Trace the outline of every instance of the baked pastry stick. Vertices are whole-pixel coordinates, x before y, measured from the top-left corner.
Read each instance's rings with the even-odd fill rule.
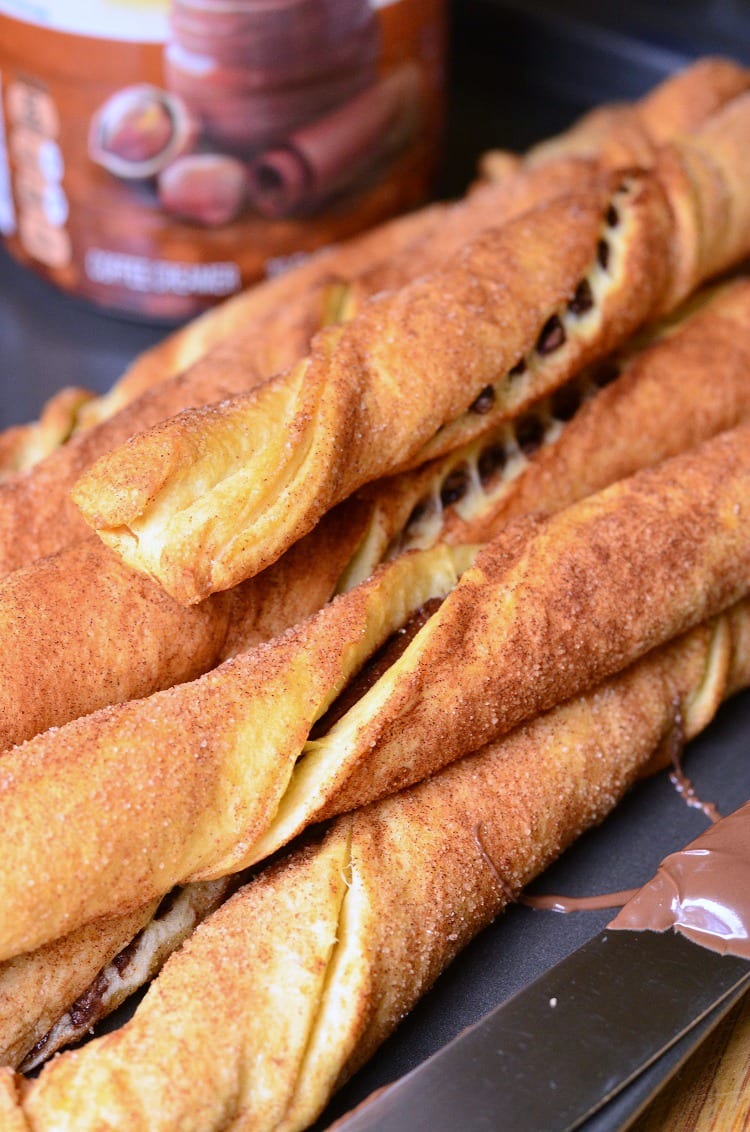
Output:
[[[100,459],[77,483],[72,496],[92,526],[130,565],[157,578],[179,601],[194,602],[264,568],[307,531],[328,508],[370,480],[440,455],[514,415],[564,382],[576,370],[620,345],[640,324],[672,308],[705,278],[724,270],[750,250],[750,209],[742,186],[750,170],[750,156],[743,142],[750,119],[750,96],[742,96],[689,139],[664,150],[652,172],[603,179],[600,190],[560,198],[484,234],[447,267],[392,294],[370,300],[349,324],[319,333],[308,358],[253,393],[201,411],[184,412]]]
[[[607,359],[581,371],[552,394],[534,403],[528,410],[451,453],[414,470],[363,487],[357,497],[371,505],[366,532],[339,585],[341,590],[368,576],[378,563],[410,549],[431,547],[438,540],[452,543],[489,541],[512,518],[534,511],[554,512],[644,468],[675,455],[747,419],[750,406],[748,321],[750,317],[750,280],[742,279],[699,293],[678,319],[663,323]]]
[[[0,637],[5,660],[0,669],[0,752],[47,729],[110,704],[119,703],[193,679],[235,654],[278,634],[323,606],[334,594],[364,532],[369,509],[356,500],[329,513],[321,523],[268,570],[229,591],[214,595],[198,606],[182,607],[154,582],[134,572],[96,539],[90,537],[12,573],[0,585]]]
[[[254,388],[261,380],[299,360],[307,351],[313,334],[323,326],[350,320],[369,297],[384,289],[395,289],[435,268],[484,229],[495,226],[534,205],[566,191],[577,190],[595,180],[600,166],[595,162],[561,158],[543,167],[524,170],[505,184],[487,186],[455,205],[436,206],[418,217],[408,217],[321,256],[289,276],[252,292],[252,298],[231,300],[232,317],[221,315],[220,324],[227,329],[191,366],[133,400],[137,383],[129,383],[128,404],[112,416],[111,410],[123,400],[119,395],[109,400],[105,422],[78,435],[24,475],[12,477],[0,490],[0,576],[81,538],[88,529],[68,495],[77,478],[101,454],[186,407],[204,405]],[[682,104],[703,104],[704,77],[697,73],[695,81],[680,86]],[[179,349],[176,354],[184,367],[188,358]]]
[[[79,434],[24,474],[12,477],[0,486],[0,577],[91,533],[68,494],[76,481],[95,459],[139,432],[190,406],[201,406],[253,388],[272,374],[304,357],[314,333],[328,323],[348,321],[370,295],[386,287],[398,287],[438,264],[478,232],[571,185],[596,177],[595,168],[575,162],[557,168],[553,176],[547,171],[517,178],[510,185],[492,188],[449,210],[437,236],[408,245],[403,255],[390,256],[386,267],[366,260],[349,279],[324,276],[318,286],[305,290],[295,299],[237,328],[185,371],[146,392],[100,424]]]
[[[746,379],[750,348],[742,342],[750,325],[750,281],[727,285],[657,343],[623,361],[621,375],[593,396],[587,394],[580,377],[558,402],[558,419],[551,414],[539,450],[526,454],[520,445],[532,435],[523,420],[476,448],[384,483],[373,494],[371,527],[340,581],[341,589],[369,575],[383,556],[416,546],[431,546],[441,537],[456,542],[475,533],[491,538],[510,517],[535,508],[555,510],[736,423],[750,411],[750,386]],[[102,951],[103,921],[78,929],[76,943],[54,944],[0,966],[0,1063],[17,1064],[39,1042],[27,1068],[84,1035],[93,1021],[104,1016],[154,972],[162,958],[182,941],[184,916],[151,920],[149,906],[137,921],[138,938],[130,926],[133,914],[106,920],[108,950]],[[311,589],[321,567],[332,564],[332,554],[310,544],[315,533],[298,544],[273,567],[241,587],[264,594],[250,625],[233,622],[234,632],[221,649],[235,653],[240,639],[245,648],[280,631],[295,618],[286,602],[315,599]],[[5,712],[23,714],[18,741],[42,730],[46,702],[40,682],[38,649],[32,640],[36,676],[32,700],[23,682],[5,697]],[[33,602],[43,607],[51,586],[42,562],[12,577],[28,582],[25,625],[33,620]],[[126,569],[94,539],[85,552],[102,560],[87,575],[87,609],[91,609],[97,574],[110,568]],[[63,634],[43,650],[67,658],[68,672],[77,671],[78,658]],[[222,594],[186,611],[162,593],[162,600],[177,617],[201,616]],[[105,637],[116,637],[106,604],[93,615]],[[193,917],[193,884],[174,897],[176,910],[185,905]],[[162,631],[175,641],[185,631],[172,622],[161,622]],[[47,716],[47,725],[66,723],[71,709],[68,697],[58,719]],[[59,555],[62,582],[73,563],[69,551]],[[19,633],[12,641],[16,650],[26,648],[30,634]],[[48,973],[41,987],[37,980],[37,963]],[[112,665],[111,650],[105,647],[100,663]],[[128,684],[133,696],[154,689]],[[276,574],[275,604],[266,588]],[[285,573],[296,553],[298,574]],[[50,665],[53,694],[61,682]],[[64,685],[86,685],[78,676]],[[66,611],[82,608],[66,599]],[[341,525],[352,536],[351,520]],[[103,705],[91,700],[89,711]],[[243,606],[249,618],[252,603]],[[414,520],[403,529],[410,512]],[[339,509],[351,513],[351,503]]]
[[[374,1051],[463,947],[584,830],[601,820],[665,747],[679,712],[688,738],[707,724],[722,698],[750,681],[750,608],[746,602],[652,653],[582,697],[567,702],[411,789],[335,821],[323,840],[284,858],[239,892],[197,930],[157,978],[132,1020],[119,1030],[55,1059],[33,1083],[4,1070],[0,1079],[0,1110],[8,1127],[29,1132],[86,1132],[101,1128],[156,1132],[174,1129],[296,1132],[312,1123],[332,1094]]]
[[[726,103],[747,90],[747,75],[741,68],[727,59],[706,57],[661,83],[635,103],[604,104],[585,114],[566,132],[536,144],[524,155],[523,162],[528,167],[550,163],[562,157],[576,156],[600,161],[610,168],[643,167],[652,164],[657,147],[684,133],[693,131]],[[503,180],[514,171],[519,159],[502,151],[490,151],[480,159],[480,175],[489,180]]]
[[[13,573],[0,587],[0,632],[6,660],[0,671],[0,750],[108,704],[138,697],[196,677],[214,665],[273,636],[312,613],[335,594],[366,578],[382,560],[410,548],[433,546],[439,539],[457,542],[488,541],[513,516],[535,510],[554,511],[640,469],[686,449],[750,416],[750,282],[742,279],[709,296],[683,321],[659,333],[657,343],[579,375],[517,419],[424,468],[377,483],[332,511],[272,567],[230,591],[217,594],[194,607],[182,607],[154,583],[129,569],[95,537]]]
[[[307,309],[309,317],[335,319],[337,287],[416,249],[423,253],[432,238],[442,238],[446,219],[450,225],[455,208],[442,203],[380,225],[375,230],[318,253],[283,275],[247,290],[196,319],[138,357],[108,393],[98,397],[83,389],[64,389],[50,399],[38,421],[0,432],[0,478],[32,466],[77,432],[107,419],[154,385],[191,367],[228,338],[245,337],[252,351],[255,337],[247,333],[248,324],[271,320],[267,334],[273,334],[280,308]],[[532,150],[526,159],[512,157],[514,169],[575,155],[616,167],[650,164],[658,143],[697,127],[724,104],[750,87],[750,72],[729,60],[707,58],[666,80],[640,101],[591,113],[561,137]],[[488,155],[485,173],[494,182],[499,158]],[[281,355],[267,373],[288,365]],[[283,348],[283,334],[273,338]],[[482,194],[489,204],[491,193]]]
[[[29,741],[0,759],[0,908],[0,960],[30,950],[104,915],[126,912],[186,881],[210,879],[246,868],[288,842],[308,824],[400,788],[606,677],[669,637],[740,599],[750,576],[750,426],[745,425],[543,520],[519,520],[475,558],[471,548],[437,548],[401,558],[285,635],[219,667],[198,681],[84,717]],[[419,610],[427,621],[395,662],[386,654],[382,673],[364,695],[335,700],[374,653]],[[445,597],[436,613],[428,602]]]

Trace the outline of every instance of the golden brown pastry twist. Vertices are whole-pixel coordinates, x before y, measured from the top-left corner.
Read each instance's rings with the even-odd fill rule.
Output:
[[[182,607],[153,582],[135,573],[97,540],[89,538],[14,572],[0,584],[0,633],[5,661],[0,670],[0,752],[47,729],[110,704],[119,703],[195,678],[229,657],[277,634],[316,611],[331,598],[362,534],[368,510],[356,502],[329,513],[325,520],[267,571],[230,591],[213,596],[196,607]]]
[[[534,403],[527,412],[422,468],[372,483],[358,494],[372,506],[368,530],[342,581],[342,588],[368,576],[377,563],[407,549],[429,547],[439,539],[450,543],[488,541],[512,518],[533,511],[554,512],[643,468],[672,456],[746,419],[750,404],[750,389],[746,377],[750,361],[750,341],[746,332],[750,315],[750,281],[742,279],[699,295],[678,320],[664,323],[600,364],[584,369],[551,395]]]
[[[443,548],[403,557],[281,638],[228,662],[200,680],[80,719],[26,743],[0,759],[0,907],[0,959],[32,949],[102,915],[129,911],[184,880],[208,879],[245,868],[278,848],[310,823],[413,782],[519,723],[592,685],[682,630],[741,598],[750,576],[750,426],[745,426],[618,484],[546,520],[513,523],[468,566],[474,551]],[[326,711],[364,662],[427,601],[449,594],[396,661],[334,723]]]
[[[744,143],[750,117],[750,96],[742,96],[689,139],[665,148],[652,172],[602,181],[599,189],[563,197],[528,212],[479,238],[445,269],[365,304],[351,323],[319,333],[308,358],[252,394],[207,409],[184,412],[100,459],[76,485],[73,497],[92,526],[134,567],[154,576],[180,601],[193,602],[264,568],[307,531],[328,508],[368,481],[443,453],[523,410],[532,401],[562,384],[575,371],[618,345],[643,322],[672,308],[702,281],[750,251],[750,206],[743,186],[750,174],[750,156]]]
[[[716,620],[657,650],[589,694],[564,704],[410,790],[337,820],[323,840],[284,859],[246,887],[203,924],[159,976],[133,1018],[126,1026],[52,1062],[35,1082],[23,1083],[9,1071],[0,1071],[0,1112],[12,1132],[98,1132],[105,1123],[110,1132],[169,1132],[178,1127],[201,1132],[298,1132],[317,1117],[338,1085],[366,1060],[453,958],[532,879],[576,837],[608,813],[665,742],[680,710],[688,738],[704,726],[724,696],[750,681],[750,609],[746,601]]]

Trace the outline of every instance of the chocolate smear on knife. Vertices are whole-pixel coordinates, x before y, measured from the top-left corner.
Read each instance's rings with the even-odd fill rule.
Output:
[[[684,849],[666,857],[655,875],[623,908],[608,926],[613,929],[664,931],[673,928],[693,941],[722,954],[731,954],[750,959],[750,801],[732,814],[713,825]]]

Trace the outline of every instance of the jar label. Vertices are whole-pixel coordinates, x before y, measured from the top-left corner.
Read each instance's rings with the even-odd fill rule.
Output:
[[[444,0],[0,0],[0,231],[11,251],[65,288],[112,308],[168,320],[190,315],[301,254],[342,239],[423,202],[434,166],[442,106]]]
[[[122,40],[141,43],[164,42],[168,28],[168,0],[0,0],[0,13],[37,26],[68,33],[111,40]]]

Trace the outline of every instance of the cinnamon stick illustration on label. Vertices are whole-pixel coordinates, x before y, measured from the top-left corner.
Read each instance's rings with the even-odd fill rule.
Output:
[[[311,212],[342,191],[380,171],[414,137],[420,121],[421,78],[418,66],[408,62],[379,77],[376,69],[381,47],[377,19],[367,0],[353,4],[335,0],[293,0],[293,4],[239,0],[214,12],[189,0],[173,0],[170,12],[170,37],[164,48],[164,89],[144,83],[116,91],[94,115],[89,136],[89,157],[119,179],[152,182],[160,209],[185,221],[205,227],[223,227],[250,208],[262,216],[275,219]]]

